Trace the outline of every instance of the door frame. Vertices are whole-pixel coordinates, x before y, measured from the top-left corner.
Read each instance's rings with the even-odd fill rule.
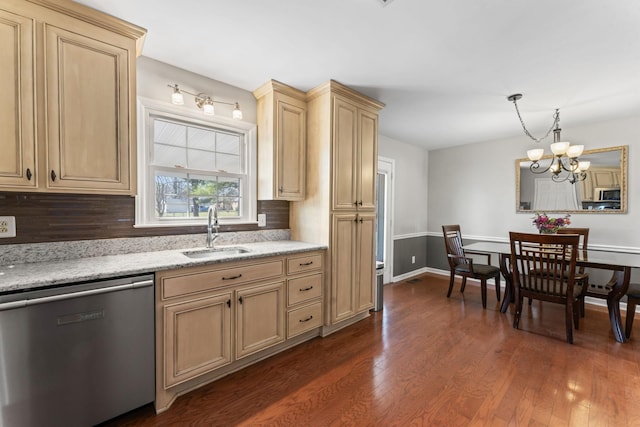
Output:
[[[384,283],[391,283],[393,276],[393,240],[394,208],[393,197],[394,191],[395,159],[378,156],[378,173],[386,174],[385,209],[385,222],[384,226],[385,232],[385,247],[384,262],[383,279]]]

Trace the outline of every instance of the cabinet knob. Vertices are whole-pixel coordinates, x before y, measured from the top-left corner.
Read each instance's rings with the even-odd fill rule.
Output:
[[[26,172],[26,176],[29,181],[31,180],[32,176],[32,171],[31,173],[30,168],[27,168]]]
[[[55,182],[55,181],[57,177],[57,176],[54,170],[51,170],[51,175],[50,173],[51,179],[51,180]]]
[[[231,307],[231,300],[229,299],[226,303],[229,308]]]
[[[360,206],[364,205],[363,204],[362,200],[361,202],[360,200],[357,204]]]
[[[239,274],[235,276],[224,276],[223,275],[222,280],[233,280],[242,277],[242,274]]]
[[[363,219],[361,217],[359,220],[360,223],[363,223]]]
[[[301,292],[308,291],[313,289],[313,286],[311,286],[304,288],[300,288],[299,291]]]
[[[309,316],[308,317],[304,319],[300,319],[299,322],[302,323],[307,322],[313,319],[313,316],[311,315]]]
[[[243,298],[242,297],[238,297],[240,298],[238,299],[240,304],[243,304]]]

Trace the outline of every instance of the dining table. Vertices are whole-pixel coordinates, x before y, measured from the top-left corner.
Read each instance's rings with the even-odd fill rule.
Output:
[[[622,343],[627,341],[622,324],[620,309],[620,300],[627,292],[631,278],[631,269],[640,267],[640,253],[587,249],[579,250],[576,265],[585,267],[613,271],[612,278],[607,284],[611,288],[606,296],[607,306],[611,327],[616,341]],[[501,304],[501,312],[505,314],[514,298],[514,292],[513,281],[509,267],[509,261],[511,250],[509,243],[499,242],[475,242],[463,246],[464,251],[499,254],[499,266],[506,283],[504,299]]]

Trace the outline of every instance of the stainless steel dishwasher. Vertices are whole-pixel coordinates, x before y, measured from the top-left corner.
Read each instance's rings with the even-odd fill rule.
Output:
[[[45,426],[91,426],[148,403],[154,401],[154,312],[153,275],[145,275],[8,294],[0,295],[0,427]]]

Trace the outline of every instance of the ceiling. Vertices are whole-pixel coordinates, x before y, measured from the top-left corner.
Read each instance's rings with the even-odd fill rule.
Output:
[[[393,139],[431,149],[518,136],[526,140],[512,104],[505,98],[512,93],[525,94],[518,104],[528,129],[536,136],[542,136],[551,125],[554,108],[560,108],[563,136],[572,126],[634,115],[640,113],[640,2],[636,0],[396,0],[383,6],[383,0],[180,0],[81,0],[77,1],[148,29],[143,55],[251,91],[272,78],[306,91],[332,78],[386,104],[380,115],[380,133]]]

